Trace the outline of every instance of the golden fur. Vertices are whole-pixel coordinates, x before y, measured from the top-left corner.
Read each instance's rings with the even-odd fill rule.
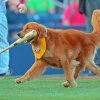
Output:
[[[39,42],[40,38],[45,37],[47,45],[46,51],[44,55],[43,55],[41,59],[37,59],[30,69],[20,78],[16,79],[16,82],[19,83],[29,80],[33,79],[40,75],[47,66],[53,66],[57,68],[63,68],[66,77],[66,81],[64,84],[65,87],[76,87],[77,85],[75,81],[75,80],[78,76],[79,73],[82,69],[87,68],[91,70],[97,74],[100,75],[100,71],[99,67],[95,65],[94,61],[95,51],[100,45],[100,12],[99,10],[95,10],[92,17],[92,23],[94,30],[91,34],[87,34],[84,32],[77,30],[73,29],[63,30],[46,28],[46,27],[40,24],[33,22],[26,24],[23,29],[20,33],[21,35],[25,35],[26,34],[32,30],[34,30],[36,31],[38,35],[33,40],[31,44],[34,45],[39,45]],[[77,60],[79,62],[77,65]],[[75,68],[75,72],[74,74],[74,70]],[[77,67],[74,66],[78,65],[77,66]],[[74,64],[75,62],[76,64]]]

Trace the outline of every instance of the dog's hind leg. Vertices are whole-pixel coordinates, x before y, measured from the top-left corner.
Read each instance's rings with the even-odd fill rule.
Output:
[[[76,68],[75,71],[74,78],[77,79],[78,75],[83,68],[84,70],[89,63],[90,65],[90,60],[91,62],[94,57],[93,54],[95,54],[95,52],[94,48],[95,50],[94,46],[90,45],[84,49],[84,52],[81,52],[78,58],[78,59],[80,63]]]
[[[88,65],[87,64],[86,69],[88,69],[92,71],[97,75],[100,77],[100,70],[99,66],[98,66],[92,61],[90,61]]]
[[[86,67],[85,65],[81,63],[80,65],[76,67],[75,71],[74,78],[77,79],[78,75],[81,70],[85,68],[85,69],[89,69],[90,70],[100,77],[100,69],[93,61],[89,61],[87,65],[86,63]]]
[[[85,68],[85,63],[81,62],[80,63],[75,69],[74,78],[76,80],[81,70]]]
[[[22,77],[18,78],[14,81],[16,81],[16,83],[20,83],[24,82],[28,80],[31,80],[36,78],[42,73],[45,68],[47,64],[43,61],[41,60],[37,60],[32,66]]]

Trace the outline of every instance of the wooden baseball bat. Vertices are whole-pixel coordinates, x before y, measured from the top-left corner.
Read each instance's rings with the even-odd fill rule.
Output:
[[[22,38],[20,38],[13,43],[7,47],[1,50],[0,49],[0,54],[4,52],[9,49],[13,48],[15,46],[20,45],[18,44],[28,43],[26,42],[34,38],[37,34],[38,33],[34,30],[32,30],[32,31],[28,33]]]

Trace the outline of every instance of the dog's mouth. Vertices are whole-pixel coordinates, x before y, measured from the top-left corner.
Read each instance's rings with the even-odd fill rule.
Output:
[[[24,43],[29,44],[31,44],[35,39],[35,37],[32,37],[32,38],[25,40]],[[24,36],[19,37],[22,38],[24,38]]]
[[[28,33],[25,35],[24,35],[20,33],[17,34],[19,38],[23,39],[24,38],[25,39],[24,43],[32,43],[36,38],[37,32],[33,30],[32,32],[34,32],[32,34]]]
[[[34,42],[34,38],[30,39],[24,42],[27,43],[32,43],[33,40]]]

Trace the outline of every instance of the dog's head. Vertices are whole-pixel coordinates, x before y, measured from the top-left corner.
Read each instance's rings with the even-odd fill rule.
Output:
[[[94,11],[92,15],[92,22],[93,30],[96,32],[100,32],[100,10],[94,10]]]
[[[30,42],[31,41],[35,41],[35,40],[39,41],[41,38],[46,37],[47,37],[47,28],[44,26],[40,24],[34,22],[30,22],[26,24],[23,28],[23,30],[21,30],[18,34],[19,37],[22,38],[28,33],[31,31],[35,31],[34,32],[38,34],[36,35],[35,36],[32,40],[28,41]]]

